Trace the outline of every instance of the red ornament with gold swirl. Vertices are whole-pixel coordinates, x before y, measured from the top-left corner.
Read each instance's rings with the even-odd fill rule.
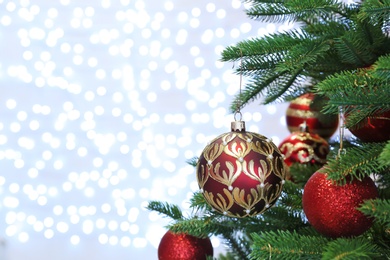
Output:
[[[272,206],[277,200],[281,193],[286,176],[286,167],[283,161],[283,157],[275,144],[269,139],[259,134],[248,132],[245,131],[245,124],[241,121],[232,122],[232,131],[221,135],[216,138],[208,145],[204,149],[197,163],[197,180],[201,191],[208,204],[217,211],[225,215],[233,217],[239,217],[254,216],[263,212]]]
[[[295,163],[306,164],[313,164],[323,166],[326,162],[326,158],[329,152],[329,145],[327,141],[318,135],[302,131],[304,132],[295,132],[290,135],[286,138],[279,144],[279,148],[281,152],[285,157],[285,163],[289,166]]]

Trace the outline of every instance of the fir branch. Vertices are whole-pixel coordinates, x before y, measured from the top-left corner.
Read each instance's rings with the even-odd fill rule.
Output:
[[[389,199],[390,201],[390,174],[387,174],[390,172],[390,168],[388,165],[387,168],[382,171],[383,172],[375,173],[374,175],[374,179],[375,183],[378,188],[379,196],[379,198],[384,199]],[[390,238],[390,232],[389,234],[389,240]]]
[[[255,217],[238,218],[226,217],[218,213],[209,212],[207,218],[211,219],[213,223],[224,228],[219,230],[221,235],[231,235],[231,230],[235,230],[237,232],[241,232],[248,233],[257,232],[260,230],[265,231],[269,231],[277,229],[293,230],[294,229],[304,228],[308,226],[304,219],[302,210],[296,210],[289,208],[281,206],[283,205],[277,206],[274,205],[272,208]],[[215,229],[210,229],[211,233]]]
[[[299,184],[294,181],[294,182],[287,180],[284,185],[283,187],[283,191],[289,195],[300,196],[302,195],[302,191],[303,185]],[[289,168],[294,167],[295,169],[295,165],[293,165]],[[305,168],[304,166],[301,168]]]
[[[368,117],[374,117],[381,113],[390,110],[390,84],[386,84],[386,81],[374,77],[373,75],[375,71],[365,69],[363,70],[342,72],[329,77],[315,86],[315,89],[318,94],[326,95],[329,99],[329,100],[323,111],[326,113],[335,114],[339,112],[340,106],[344,107],[344,112],[347,118],[346,127],[360,127],[366,123]]]
[[[359,14],[358,18],[362,20],[370,20],[372,23],[377,24],[385,24],[390,22],[390,0],[366,0],[362,2],[361,6],[361,10]]]
[[[303,69],[297,69],[294,71],[288,72],[283,75],[283,77],[279,77],[276,81],[272,83],[271,87],[268,88],[267,96],[265,98],[263,104],[269,104],[278,100],[280,101],[284,101],[284,95],[288,90],[291,87],[295,84],[300,85],[305,81],[305,77],[299,76]]]
[[[366,215],[375,219],[375,221],[379,223],[384,226],[390,233],[390,200],[386,200],[377,199],[373,200],[367,200],[357,209]]]
[[[277,230],[279,231],[264,232],[257,234],[252,234],[253,242],[253,249],[251,255],[251,259],[279,259],[283,260],[294,259],[321,259],[321,249],[326,245],[329,240],[327,238],[320,236],[311,236],[301,235],[296,232],[285,231]]]
[[[307,227],[308,224],[304,221],[304,215],[302,210],[297,210],[287,207],[282,204],[279,206],[274,206],[270,209],[264,212],[261,217],[262,221],[257,223],[253,223],[253,227],[252,225],[250,229],[247,229],[253,232],[257,232],[259,230],[265,231],[280,230],[298,230]]]
[[[369,240],[365,238],[356,238],[352,239],[342,238],[329,242],[326,246],[325,245],[322,259],[326,260],[337,259],[343,260],[344,259],[373,259],[381,256],[378,252],[378,247]]]
[[[212,218],[194,218],[190,219],[184,219],[180,220],[173,224],[169,226],[169,230],[175,233],[186,233],[190,235],[202,238],[210,237],[210,234],[219,235],[219,234],[230,233],[234,231],[232,226],[224,225],[215,221],[212,221]]]
[[[338,51],[340,60],[342,62],[352,64],[357,67],[364,67],[372,65],[377,60],[379,56],[387,53],[390,51],[389,46],[389,40],[385,34],[382,31],[380,26],[376,26],[364,21],[355,20],[355,17],[352,21],[351,28],[348,30],[341,36],[334,39],[335,43],[334,48]]]
[[[247,239],[242,238],[238,236],[236,235],[238,234],[232,234],[230,235],[224,234],[223,237],[227,243],[228,247],[229,247],[231,252],[236,258],[236,259],[249,260],[248,256],[250,253],[250,247]]]
[[[212,209],[210,205],[208,204],[203,195],[201,192],[195,192],[190,200],[190,207],[193,208],[200,210],[204,210],[211,211]]]
[[[314,22],[318,23],[326,21],[334,21],[339,19],[340,15],[344,16],[347,13],[343,10],[345,9],[345,5],[336,0],[295,0],[293,1],[286,1],[286,6],[296,12],[297,21],[302,21],[306,23],[306,24],[310,24]]]
[[[375,57],[371,55],[369,56],[367,52],[361,50],[363,43],[359,42],[359,39],[356,34],[356,30],[352,33],[348,33],[339,38],[335,38],[335,48],[338,52],[338,54],[343,63],[347,63],[356,65],[356,67],[361,67],[368,66],[372,62]]]
[[[275,102],[289,102],[299,97],[304,94],[312,91],[312,84],[309,83],[310,79],[301,77],[298,81],[297,79],[283,94],[281,94]],[[269,102],[267,103],[271,103],[273,102]]]
[[[189,159],[185,162],[188,162],[186,163],[194,167],[196,167],[199,157],[194,157],[190,159]]]
[[[223,51],[221,55],[221,61],[225,62],[229,62],[241,60],[241,59],[255,62],[256,59],[263,58],[263,63],[269,62],[272,64],[276,64],[283,60],[283,54],[285,53],[293,46],[307,42],[311,42],[313,41],[308,34],[301,30],[295,30],[297,29],[277,34],[268,35],[262,38],[253,38],[248,40],[244,40],[238,43],[234,46],[229,46],[225,49]],[[272,54],[279,54],[279,56],[269,56]],[[270,66],[267,68],[272,68],[275,66]],[[249,64],[247,67],[249,68]]]
[[[323,59],[327,54],[329,50],[329,44],[327,40],[309,39],[307,34],[301,31],[294,31],[266,37],[262,39],[255,39],[241,42],[234,47],[227,47],[222,54],[222,61],[234,61],[239,59],[242,61],[241,66],[237,68],[237,72],[248,76],[255,75],[245,87],[241,94],[235,97],[234,107],[239,98],[243,108],[247,104],[263,95],[265,96],[263,104],[268,104],[277,101],[284,101],[292,97],[302,86],[308,79],[306,75],[311,73],[311,68],[316,66],[318,59]],[[315,73],[320,76],[320,71]],[[230,109],[234,112],[235,107]]]
[[[250,18],[264,22],[279,23],[288,23],[302,21],[307,22],[315,18],[321,17],[321,21],[329,20],[343,9],[343,5],[342,5],[336,1],[330,0],[320,0],[315,1],[307,0],[292,0],[288,1],[255,1],[255,3],[252,7],[248,9],[246,13]]]
[[[310,70],[309,68],[316,65],[319,57],[324,57],[328,51],[329,51],[330,47],[327,41],[323,42],[319,41],[313,41],[311,42],[307,42],[303,44],[299,44],[290,47],[289,51],[286,56],[284,61],[279,63],[276,68],[277,70],[282,71],[302,70],[302,69],[306,68],[306,70]]]
[[[182,220],[177,222],[169,227],[172,232],[179,233],[185,233],[194,236],[202,238],[208,237],[212,234],[222,236],[230,247],[231,253],[241,259],[245,260],[249,253],[250,249],[248,242],[244,238],[240,238],[237,234],[238,231],[245,228],[245,226],[240,227],[237,223],[233,221],[235,218],[224,218],[207,217],[203,218],[195,218],[186,220]]]
[[[277,63],[275,62],[281,62],[285,59],[284,54],[280,53],[270,53],[265,56],[261,56],[253,57],[247,59],[243,59],[242,62],[240,60],[240,65],[237,69],[237,74],[241,74],[244,76],[253,76],[275,70]]]
[[[390,55],[386,55],[378,58],[377,62],[374,64],[373,68],[374,68],[372,76],[379,79],[381,79],[386,82],[390,81]]]
[[[303,186],[311,176],[313,174],[322,167],[321,165],[309,164],[305,164],[295,163],[289,167],[290,171],[291,177],[295,184],[297,184]]]
[[[372,226],[363,236],[369,239],[378,246],[378,252],[382,255],[379,257],[375,259],[390,259],[390,229],[386,229],[385,226],[382,225],[378,222],[374,221],[374,222]]]
[[[330,75],[332,75],[341,71],[347,70],[354,69],[354,66],[346,64],[341,63],[336,52],[334,50],[330,50],[322,57],[318,57],[316,63],[316,65],[309,68],[305,68],[305,75],[311,77],[313,81],[313,85],[314,85],[326,79]]]
[[[217,258],[213,258],[216,260],[216,259],[221,260],[237,260],[233,254],[234,253],[228,252],[224,254],[219,254]]]
[[[292,211],[290,212],[294,214],[295,214],[294,211],[299,213],[302,209],[302,196],[304,183],[300,184],[296,184],[294,179],[294,182],[287,180],[284,185],[283,187],[283,191],[277,202],[276,206],[274,206],[271,210],[278,207],[283,207],[287,208]]]
[[[378,159],[382,166],[390,166],[390,140],[383,149]]]
[[[288,9],[282,1],[277,3],[261,3],[253,6],[246,11],[246,15],[250,18],[260,21],[264,22],[277,23],[288,23],[297,21],[297,17],[293,10]]]
[[[241,65],[237,69],[237,73],[247,76],[257,75],[265,73],[270,73],[276,70],[281,73],[285,71],[292,71],[303,68],[309,69],[316,66],[318,59],[326,57],[329,50],[329,44],[328,40],[314,39],[304,32],[295,30],[290,32],[267,36],[260,39],[253,39],[240,42],[235,46],[228,46],[222,53],[221,61],[235,61],[240,60]]]
[[[351,177],[350,181],[357,179],[361,180],[372,173],[379,172],[386,169],[378,160],[379,156],[384,148],[384,143],[362,143],[361,146],[352,147],[346,149],[346,153],[342,154],[337,158],[329,158],[326,167],[322,167],[322,172],[327,174],[329,179],[331,179],[342,185],[346,183],[346,175]]]
[[[311,35],[311,36],[316,38],[319,37],[327,39],[333,39],[341,36],[345,34],[346,31],[350,30],[353,24],[351,20],[349,19],[343,19],[339,21],[325,21],[321,23],[312,23],[307,25],[304,29],[305,31]]]
[[[283,73],[270,72],[262,77],[256,77],[249,82],[242,91],[240,95],[236,95],[234,102],[231,103],[230,110],[235,111],[237,107],[237,104],[241,104],[241,108],[242,108],[252,101],[259,98],[263,93],[267,93],[267,90],[273,85],[279,85],[275,82],[280,82],[280,77],[284,77],[287,72]]]
[[[183,215],[182,212],[178,206],[173,204],[165,203],[158,201],[150,201],[147,207],[146,207],[148,210],[155,211],[159,213],[169,217],[174,220],[179,220],[183,219]]]
[[[388,111],[385,109],[387,105],[384,105],[382,108],[378,106],[372,107],[365,107],[361,110],[359,110],[355,107],[351,109],[345,109],[347,110],[346,115],[347,113],[347,117],[345,122],[345,126],[350,129],[358,129],[370,123],[370,120],[381,119],[389,120],[380,113]]]

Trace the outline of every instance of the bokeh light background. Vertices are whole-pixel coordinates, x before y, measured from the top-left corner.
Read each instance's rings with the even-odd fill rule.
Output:
[[[228,131],[233,117],[228,108],[239,88],[239,77],[231,72],[233,65],[219,62],[221,50],[240,40],[288,29],[291,25],[270,25],[252,21],[245,15],[243,4],[238,0],[217,1],[147,0],[86,0],[80,1],[60,0],[0,1],[0,89],[0,237],[4,243],[0,244],[0,259],[10,260],[157,259],[157,247],[169,220],[145,209],[149,200],[160,200],[178,204],[184,211],[188,211],[188,200],[198,188],[193,167],[185,162],[198,155],[211,138]],[[289,134],[284,122],[286,104],[262,106],[255,102],[242,111],[248,131],[257,132],[273,139],[276,144]],[[212,237],[216,253],[225,249],[219,238]]]

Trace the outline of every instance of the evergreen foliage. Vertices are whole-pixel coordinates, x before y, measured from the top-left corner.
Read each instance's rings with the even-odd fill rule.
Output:
[[[381,257],[378,246],[368,239],[361,237],[363,238],[348,239],[344,238],[340,238],[336,240],[330,242],[324,247],[324,251],[322,259],[326,259],[330,260],[335,259],[348,259],[352,260],[359,259],[376,259]]]
[[[388,6],[384,3],[378,7],[377,1],[371,5],[366,1],[362,4],[348,5],[335,1],[294,0],[292,1],[247,1],[253,5],[247,12],[249,16],[260,21],[287,22],[295,22],[300,26],[288,32],[272,34],[265,37],[242,41],[225,49],[222,54],[222,61],[230,62],[243,59],[243,67],[237,71],[245,75],[252,76],[251,81],[246,87],[241,95],[236,97],[243,106],[263,95],[265,104],[277,101],[287,101],[301,94],[299,90],[306,85],[314,85],[333,74],[372,66],[377,59],[382,56],[388,63],[389,57],[383,56],[390,52],[390,41],[388,28],[382,25],[389,23]],[[376,21],[382,20],[382,23],[372,23],[372,19],[361,19],[363,10],[370,10],[377,15]]]
[[[328,244],[328,239],[320,236],[312,235],[301,235],[294,231],[288,231],[276,230],[278,231],[262,232],[263,233],[253,235],[254,243],[251,259],[268,259],[268,258],[284,260],[292,259],[321,259],[321,249]]]
[[[367,123],[367,117],[379,112],[390,111],[390,0],[367,0],[349,4],[334,0],[245,0],[250,6],[246,11],[249,18],[262,22],[283,23],[296,23],[294,29],[265,36],[242,41],[225,48],[220,59],[225,62],[241,61],[241,65],[235,72],[248,77],[248,83],[232,103],[231,110],[235,112],[237,104],[243,106],[260,99],[263,104],[275,102],[286,102],[308,92],[314,92],[328,99],[323,112],[337,114],[341,109],[348,118],[345,127],[359,127]],[[201,193],[195,192],[190,201],[191,215],[185,218],[178,206],[158,201],[151,201],[147,209],[158,212],[174,220],[168,227],[172,232],[183,232],[200,237],[215,235],[223,238],[230,250],[224,255],[218,256],[219,260],[274,259],[390,259],[390,142],[374,143],[365,143],[358,140],[344,143],[345,153],[337,153],[340,144],[330,142],[333,152],[328,158],[325,169],[331,179],[341,185],[352,179],[361,179],[367,176],[373,176],[380,194],[378,199],[366,201],[357,209],[374,219],[374,225],[366,232],[358,237],[333,239],[322,236],[312,228],[305,217],[302,207],[302,195],[305,182],[319,167],[303,165],[294,165],[289,169],[294,182],[286,181],[281,197],[274,206],[260,215],[254,217],[238,218],[227,217],[216,212],[207,204]],[[187,162],[195,167],[197,157]]]
[[[328,158],[327,165],[323,170],[324,173],[327,173],[330,179],[337,181],[341,184],[344,184],[346,181],[345,177],[350,176],[351,181],[356,178],[360,180],[367,176],[370,176],[373,172],[387,174],[385,172],[389,170],[388,166],[383,166],[378,160],[381,153],[385,145],[381,143],[362,143],[361,145],[349,148],[346,153],[342,153],[335,158]]]

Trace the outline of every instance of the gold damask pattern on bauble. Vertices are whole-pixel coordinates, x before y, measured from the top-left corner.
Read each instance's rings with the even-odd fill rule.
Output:
[[[286,168],[284,164],[282,155],[272,141],[261,135],[248,132],[230,132],[219,136],[206,146],[197,164],[197,180],[200,188],[208,204],[221,213],[228,216],[237,217],[253,216],[262,213],[275,203],[282,191],[284,181],[286,177]],[[242,183],[243,177],[250,183],[249,187]],[[239,177],[241,180],[239,186],[235,185]],[[207,183],[214,188],[206,190]],[[217,190],[214,186],[218,186]]]
[[[313,160],[318,163],[325,164],[326,162],[326,157],[329,152],[329,146],[324,139],[317,135],[312,134],[304,132],[294,134],[294,142],[282,142],[279,148],[283,153],[286,158],[290,157],[294,154],[296,154],[299,162],[303,163],[307,163]],[[299,142],[295,142],[298,140]]]

